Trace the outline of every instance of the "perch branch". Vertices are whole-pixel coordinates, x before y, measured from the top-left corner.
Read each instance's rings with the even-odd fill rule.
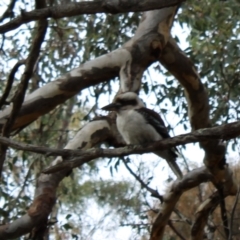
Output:
[[[163,140],[142,146],[138,145],[130,146],[122,148],[112,149],[91,149],[84,152],[78,152],[82,155],[80,157],[67,161],[62,162],[43,171],[45,173],[51,173],[67,168],[71,169],[80,166],[85,163],[90,161],[95,158],[102,157],[115,157],[124,156],[132,154],[139,154],[152,152],[157,149],[162,150],[192,142],[204,141],[211,139],[228,139],[236,137],[240,134],[240,122],[236,122],[227,124],[217,127],[210,128],[206,129],[201,129],[188,134],[180,135],[176,137]]]
[[[122,160],[125,166],[132,176],[140,183],[142,187],[146,189],[147,191],[151,193],[151,197],[152,196],[159,199],[161,201],[162,201],[162,197],[158,192],[158,191],[151,188],[139,177],[141,176],[136,175],[134,172],[129,166],[127,162],[123,157]]]

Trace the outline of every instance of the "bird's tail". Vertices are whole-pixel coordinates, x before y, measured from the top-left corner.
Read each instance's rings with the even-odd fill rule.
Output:
[[[167,162],[169,166],[174,173],[177,177],[179,179],[181,179],[183,176],[182,172],[177,163],[176,160],[177,155],[174,152],[170,151],[156,151],[158,152],[153,152],[162,158],[164,158]]]
[[[167,162],[172,171],[174,172],[178,179],[181,179],[183,176],[182,172],[178,165],[175,158],[173,161],[173,159],[169,160],[166,159]]]

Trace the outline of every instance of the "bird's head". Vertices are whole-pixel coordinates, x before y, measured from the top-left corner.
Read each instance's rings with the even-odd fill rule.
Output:
[[[112,103],[108,105],[103,107],[102,109],[108,111],[114,111],[118,112],[122,110],[133,109],[144,107],[144,105],[136,93],[132,92],[124,92],[126,93],[119,94]]]

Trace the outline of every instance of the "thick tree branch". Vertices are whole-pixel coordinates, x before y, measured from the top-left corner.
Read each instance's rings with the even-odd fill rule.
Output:
[[[82,64],[77,68],[38,89],[26,97],[12,130],[19,130],[35,120],[40,116],[47,113],[63,102],[75,95],[80,91],[90,86],[93,86],[105,81],[109,81],[120,74],[120,86],[122,91],[139,91],[141,84],[141,80],[142,74],[150,64],[154,62],[161,53],[169,38],[170,30],[174,16],[176,12],[176,7],[172,7],[145,13],[141,22],[133,38],[128,41],[123,47],[95,59]],[[0,130],[8,118],[12,108],[7,108],[0,112]]]
[[[55,149],[44,147],[40,147],[29,144],[24,144],[4,137],[0,137],[0,143],[15,149],[33,152],[41,154],[47,154],[53,156],[71,157],[75,157],[80,156],[81,158],[75,160],[67,161],[58,166],[59,168],[60,169],[65,166],[72,167],[70,168],[76,167],[83,162],[85,158],[90,160],[95,158],[102,157],[111,157],[124,156],[132,154],[140,154],[152,152],[157,149],[164,150],[175,146],[212,139],[217,139],[228,140],[240,135],[240,121],[227,124],[221,126],[198,130],[187,134],[183,134],[175,137],[144,145],[145,146],[137,145],[114,149],[91,149],[86,151],[80,150],[59,149]],[[80,130],[76,137],[80,134],[81,130]],[[78,144],[77,139],[75,144]],[[104,121],[104,118],[101,120]],[[57,166],[54,166],[55,169]],[[57,171],[56,169],[53,171]]]
[[[22,12],[21,16],[20,16],[9,22],[0,26],[0,33],[2,34],[8,31],[18,28],[20,25],[36,20],[49,18],[49,17],[57,19],[59,18],[75,16],[83,14],[109,13],[115,14],[119,13],[134,12],[138,12],[159,9],[173,6],[185,1],[187,0],[151,0],[145,1],[137,0],[139,1],[134,0],[128,1],[120,0],[116,1],[108,0],[96,0],[94,1],[83,1],[76,3],[71,3],[50,7],[29,12]]]
[[[38,89],[26,97],[19,114],[12,129],[12,130],[16,130],[22,128],[38,118],[40,116],[47,113],[53,109],[58,105],[64,102],[76,94],[80,91],[90,86],[93,86],[104,81],[108,81],[118,75],[122,62],[118,59],[119,55],[124,61],[129,55],[128,51],[120,49],[108,54],[107,54],[81,65],[79,68],[74,69],[68,73],[64,76],[59,77],[56,81],[53,81]],[[0,113],[0,129],[3,126],[8,118],[11,111],[10,107],[1,112]]]
[[[220,199],[218,192],[216,191],[206,200],[200,205],[196,213],[195,214],[196,216],[191,229],[191,240],[202,240],[203,238],[203,230],[207,222],[209,214],[213,212],[219,203],[219,199]]]
[[[181,240],[186,240],[179,231],[179,230],[176,229],[171,220],[169,220],[168,223],[169,226]]]
[[[111,157],[124,156],[132,154],[140,154],[145,153],[152,152],[157,149],[162,150],[192,142],[205,141],[211,139],[228,139],[233,138],[240,135],[240,122],[236,122],[216,127],[205,129],[201,129],[188,134],[180,135],[176,137],[163,140],[142,146],[138,145],[134,146],[129,146],[124,148],[110,149],[91,149],[81,153],[81,156],[75,159],[69,161],[65,161],[49,168],[44,171],[44,173],[51,173],[59,171],[66,168],[72,169],[92,160],[92,159],[102,157]]]
[[[218,191],[220,200],[219,202],[221,213],[221,217],[222,221],[225,234],[225,238],[228,239],[229,237],[229,225],[227,216],[226,203],[225,205],[224,193],[221,185],[218,189],[217,187]]]
[[[193,63],[179,47],[173,38],[170,38],[167,44],[159,58],[160,63],[179,81],[184,88],[185,94],[186,99],[188,103],[188,114],[192,129],[195,130],[202,128],[210,127],[209,110],[208,95],[206,90],[204,86],[201,82],[200,77]]]
[[[185,91],[185,95],[188,103],[188,114],[192,129],[195,130],[201,128],[211,127],[211,123],[209,114],[209,110],[208,95],[206,90],[204,86],[201,81],[196,69],[190,59],[181,50],[173,39],[170,39],[167,44],[159,58],[160,62],[173,74],[182,85]],[[225,179],[228,179],[232,177],[230,169],[226,168],[225,152],[226,150],[225,146],[218,140],[209,139],[209,140],[200,142],[200,146],[205,150],[204,162],[206,166],[211,172],[214,177],[214,185],[224,189],[226,188],[226,184]],[[229,184],[228,188],[232,188],[236,189],[235,183],[232,178],[232,181],[228,181],[233,185],[231,187]],[[203,235],[199,233],[198,235]],[[200,229],[203,231],[203,228]]]

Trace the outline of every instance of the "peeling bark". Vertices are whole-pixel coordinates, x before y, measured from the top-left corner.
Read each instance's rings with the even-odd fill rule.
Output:
[[[76,94],[83,89],[97,84],[104,81],[109,80],[117,76],[119,71],[122,64],[121,60],[123,60],[130,55],[125,49],[120,49],[110,53],[102,56],[86,63],[82,65],[78,68],[74,69],[64,76],[59,77],[56,81],[51,82],[40,88],[35,91],[26,97],[20,112],[16,120],[12,130],[16,130],[25,126],[37,119],[38,117],[43,115],[49,112],[53,109],[58,105],[64,102]],[[0,113],[0,129],[4,125],[10,114],[13,108],[9,107]]]
[[[114,51],[108,54],[103,55],[93,60],[87,62],[74,69],[68,73],[38,89],[26,97],[20,112],[12,129],[12,130],[16,130],[26,126],[38,118],[38,117],[47,113],[76,94],[80,91],[91,86],[98,84],[105,81],[109,81],[120,74],[120,83],[121,91],[133,91],[138,92],[140,87],[142,74],[151,63],[156,60],[156,51],[160,53],[168,40],[170,28],[172,24],[173,18],[176,11],[176,7],[172,7],[162,10],[154,10],[156,11],[146,13],[134,37],[121,48]],[[10,106],[0,113],[0,129],[8,118],[12,109]],[[38,108],[35,107],[37,104]]]

